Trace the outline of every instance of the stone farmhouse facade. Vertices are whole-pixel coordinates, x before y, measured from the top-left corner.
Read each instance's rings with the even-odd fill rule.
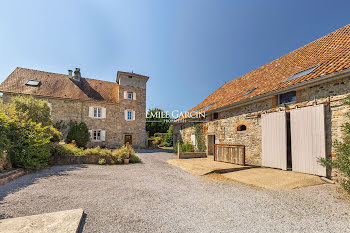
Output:
[[[174,142],[178,141],[189,142],[195,145],[195,124],[200,124],[202,138],[205,142],[208,154],[220,153],[213,144],[244,145],[245,149],[245,164],[285,169],[328,177],[331,173],[319,164],[319,158],[334,156],[334,150],[333,141],[343,139],[342,125],[349,120],[344,114],[349,113],[349,108],[343,105],[346,96],[350,94],[350,24],[327,35],[225,84],[196,106],[189,110],[193,118],[179,118],[174,124]],[[194,117],[198,112],[205,113],[205,117],[200,119]]]
[[[47,100],[51,109],[51,113],[53,121],[66,138],[68,131],[70,122],[85,122],[89,130],[90,136],[90,141],[88,146],[105,146],[113,148],[128,143],[137,148],[144,148],[146,145],[146,129],[145,125],[146,105],[146,84],[149,77],[138,74],[118,71],[116,82],[109,82],[86,78],[82,77],[79,67],[75,71],[69,70],[67,75],[22,68],[16,68],[0,85],[0,90],[3,94],[3,99],[4,103],[8,103],[14,95],[30,95],[42,100]]]

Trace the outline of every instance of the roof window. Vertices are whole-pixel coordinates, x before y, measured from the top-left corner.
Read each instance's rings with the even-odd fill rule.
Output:
[[[251,93],[256,89],[258,88],[253,88],[247,91],[243,94],[241,95],[243,96],[247,95]]]
[[[41,81],[33,80],[28,80],[25,85],[28,86],[30,86],[37,87],[41,85]]]
[[[206,110],[215,104],[216,103],[211,103],[213,104],[210,104],[204,108],[203,107],[202,111]]]
[[[309,74],[316,69],[319,65],[315,65],[317,66],[314,66],[310,68],[304,70],[296,73],[294,74],[284,81],[285,82],[301,77],[305,75]]]

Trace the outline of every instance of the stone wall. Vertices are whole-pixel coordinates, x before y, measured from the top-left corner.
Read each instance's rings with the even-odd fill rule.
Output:
[[[220,112],[218,120],[211,120],[211,116],[206,116],[205,123],[202,123],[203,135],[208,146],[208,135],[215,135],[215,144],[242,144],[246,146],[246,164],[261,166],[262,143],[261,120],[261,115],[270,112],[283,110],[288,111],[296,106],[305,106],[329,102],[326,106],[325,110],[326,134],[326,147],[327,155],[330,156],[334,151],[332,144],[336,139],[341,140],[343,136],[343,131],[341,127],[345,122],[349,120],[344,114],[349,112],[349,108],[343,105],[344,98],[350,93],[350,78],[345,78],[340,80],[318,85],[308,88],[297,90],[297,103],[286,106],[277,106],[278,100],[277,96],[258,102]],[[174,124],[174,140],[177,141],[181,140],[185,142],[191,142],[191,136],[195,131],[192,123]],[[237,131],[237,127],[242,124],[247,125],[247,131]]]

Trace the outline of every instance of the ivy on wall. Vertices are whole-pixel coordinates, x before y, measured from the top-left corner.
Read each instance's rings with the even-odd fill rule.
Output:
[[[205,142],[203,139],[201,127],[201,124],[200,123],[196,123],[195,125],[194,123],[195,131],[195,135],[197,147],[198,152],[204,152],[206,151],[206,147]]]

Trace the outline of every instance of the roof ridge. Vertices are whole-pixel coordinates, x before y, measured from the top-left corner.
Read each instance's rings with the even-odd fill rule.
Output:
[[[68,79],[68,75],[66,74],[58,73],[54,72],[50,72],[41,70],[34,69],[21,67],[16,67],[16,69],[14,70],[21,69],[26,70],[39,72],[58,75],[65,76],[67,76]],[[93,80],[104,82],[112,83],[117,84],[118,84],[118,83],[110,81],[96,79],[83,77],[84,79]]]

